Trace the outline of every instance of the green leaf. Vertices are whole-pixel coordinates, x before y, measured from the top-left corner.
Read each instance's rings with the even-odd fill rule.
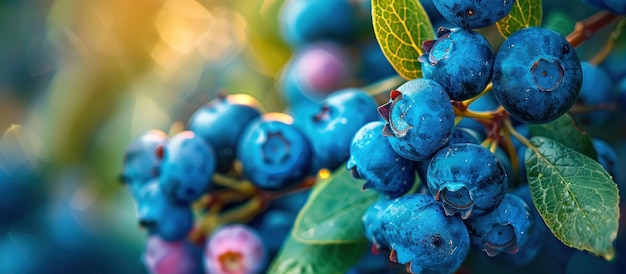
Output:
[[[496,23],[498,30],[503,37],[506,38],[518,30],[528,27],[540,26],[542,18],[542,0],[516,0],[509,14],[505,17]]]
[[[340,167],[328,178],[317,182],[307,202],[299,213],[294,225],[292,235],[296,240],[307,243],[324,244],[357,242],[363,240],[363,234],[361,218],[369,206],[381,196],[373,190],[361,190],[364,181],[355,179],[350,174],[346,168]]]
[[[532,136],[542,136],[551,139],[577,151],[584,154],[592,159],[597,160],[598,156],[593,144],[591,136],[576,124],[575,121],[569,114],[565,114],[553,121],[545,124],[534,125],[530,125],[529,129]]]
[[[526,151],[525,160],[529,184],[533,201],[538,211],[547,225],[556,237],[566,245],[575,248],[588,251],[609,260],[614,257],[615,253],[612,243],[617,237],[619,217],[619,198],[617,186],[602,166],[592,159],[551,139],[540,137],[532,137],[531,142],[534,146]]]
[[[326,273],[330,274],[339,273],[344,273],[355,264],[357,263],[360,258],[368,249],[369,242],[364,238],[357,242],[338,244],[310,244],[299,242],[292,237],[288,237],[285,242],[281,250],[270,267],[268,273],[273,274],[309,274]]]
[[[421,65],[417,58],[424,52],[421,47],[424,40],[435,39],[435,33],[427,13],[418,0],[372,0],[372,14],[374,31],[378,42],[387,58],[396,71],[403,77],[408,80],[418,78],[422,76],[421,69]]]

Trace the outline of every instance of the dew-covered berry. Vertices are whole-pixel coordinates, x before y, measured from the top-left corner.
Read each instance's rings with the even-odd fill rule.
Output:
[[[413,161],[425,161],[438,150],[447,144],[454,130],[454,112],[451,105],[449,96],[444,87],[433,80],[418,78],[405,83],[390,93],[390,101],[377,109],[387,123],[383,130],[383,135],[388,136],[391,145],[398,155]]]
[[[362,219],[364,235],[373,245],[375,249],[379,250],[388,249],[388,244],[383,236],[382,231],[382,220],[381,220],[383,213],[388,206],[392,203],[393,199],[383,199],[378,200],[370,205],[363,215]]]
[[[484,252],[489,256],[495,256],[502,252],[510,254],[514,254],[518,252],[520,246],[524,246],[528,240],[533,226],[534,219],[527,204],[521,198],[514,194],[508,192],[497,208],[490,212],[479,216],[472,216],[465,221],[470,234],[472,246]]]
[[[367,123],[377,120],[376,103],[373,97],[361,89],[355,88],[347,88],[332,93],[325,100],[321,102],[315,115],[305,120],[301,120],[297,125],[309,140],[313,149],[313,161],[311,170],[314,173],[323,168],[333,170],[348,160],[351,141],[358,130]]]
[[[438,29],[437,40],[428,40],[423,43],[424,54],[419,57],[419,61],[423,63],[423,67],[432,66],[424,71],[424,78],[433,79],[444,87],[448,92],[450,99],[460,101],[472,98],[480,94],[487,85],[491,77],[494,55],[490,45],[485,37],[481,34],[472,30],[459,28],[448,29],[443,27]]]
[[[458,269],[469,252],[470,241],[467,229],[461,219],[455,216],[450,217],[445,215],[441,206],[432,196],[424,194],[409,194],[396,199],[384,210],[382,217],[382,234],[392,250],[390,260],[403,264],[407,264],[412,273],[452,273]]]
[[[355,134],[350,147],[350,157],[346,165],[347,169],[351,170],[355,177],[366,180],[363,189],[371,188],[391,198],[397,197],[407,192],[413,185],[415,178],[415,172],[413,166],[413,162],[398,155],[393,149],[389,143],[388,138],[382,134],[385,123],[378,121],[369,123],[364,126]]]
[[[503,18],[508,15],[514,4],[514,0],[433,0],[435,7],[445,19],[454,24],[465,28],[472,29],[485,27],[494,24]]]
[[[479,215],[487,213],[496,208],[504,197],[508,186],[507,172],[498,157],[481,145],[469,143],[462,143],[449,145],[436,153],[430,161],[427,173],[427,183],[429,191],[437,200],[441,201],[446,214],[451,215],[459,214],[461,218],[466,219],[473,215]]]
[[[265,267],[267,259],[267,255],[261,239],[256,231],[252,228],[243,224],[229,224],[221,227],[214,231],[206,243],[204,251],[205,261],[205,272],[213,274],[250,274],[261,273]]]
[[[517,31],[507,38],[498,51],[495,58],[492,77],[493,83],[493,92],[498,102],[515,118],[523,122],[535,124],[546,123],[556,119],[569,110],[576,101],[582,84],[582,71],[580,61],[575,50],[563,36],[556,32],[545,28],[535,27],[529,27]]]

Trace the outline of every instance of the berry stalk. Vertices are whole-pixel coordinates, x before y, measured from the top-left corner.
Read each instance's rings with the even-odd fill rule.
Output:
[[[578,47],[585,41],[590,38],[599,30],[608,25],[622,16],[609,12],[605,11],[601,11],[583,20],[576,23],[574,31],[566,37],[567,41],[574,47]]]

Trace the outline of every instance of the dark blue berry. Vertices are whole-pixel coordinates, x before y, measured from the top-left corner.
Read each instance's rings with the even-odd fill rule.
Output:
[[[177,241],[185,238],[193,225],[193,216],[190,206],[181,205],[172,200],[165,192],[158,180],[153,180],[141,188],[136,199],[137,207],[137,213],[140,225],[148,229],[149,233],[154,233],[158,235],[166,241]]]
[[[590,109],[574,115],[575,119],[584,126],[594,126],[601,125],[609,119],[612,113],[607,107],[615,101],[616,97],[613,91],[613,82],[609,75],[605,72],[603,68],[585,61],[581,63],[583,77],[583,81],[577,103],[581,104],[585,107]]]
[[[216,157],[214,149],[199,136],[190,131],[183,131],[173,136],[163,151],[163,160],[161,164],[161,182],[164,188],[173,199],[182,203],[188,203],[197,199],[206,192],[210,184],[216,169]]]
[[[324,168],[333,170],[349,159],[349,150],[352,139],[358,130],[367,123],[377,120],[376,103],[373,97],[361,89],[355,88],[347,88],[335,92],[329,95],[325,100],[321,102],[315,115],[306,120],[300,121],[299,127],[310,141],[313,149],[313,159],[312,172],[316,172],[320,169]]]
[[[418,78],[407,82],[391,92],[390,101],[378,108],[380,114],[387,123],[384,128],[383,135],[388,136],[391,145],[398,155],[413,161],[425,161],[439,149],[447,144],[454,130],[454,112],[450,103],[450,99],[445,89],[438,83],[430,79]]]
[[[518,196],[508,192],[499,206],[492,211],[479,216],[472,216],[465,221],[470,234],[472,246],[484,252],[489,256],[495,256],[502,252],[510,254],[514,254],[518,252],[520,246],[524,246],[530,237],[532,230],[534,219],[527,204]]]
[[[446,214],[451,215],[460,214],[461,218],[466,219],[471,216],[485,214],[497,207],[504,197],[508,186],[508,180],[506,171],[500,160],[486,148],[476,144],[467,143],[463,144],[453,144],[442,149],[433,156],[428,167],[427,178],[428,189],[437,200],[441,201]]]
[[[128,144],[124,153],[123,166],[121,178],[122,182],[130,186],[133,193],[143,185],[160,175],[160,166],[162,159],[163,148],[167,145],[168,139],[167,135],[163,132],[159,130],[150,130],[137,137]]]
[[[261,115],[261,104],[254,98],[245,94],[231,94],[224,96],[219,96],[200,108],[189,118],[187,126],[189,130],[193,131],[209,144],[215,148],[218,161],[217,166],[217,172],[227,173],[231,168],[236,156],[236,148],[239,137],[248,123]]]
[[[255,121],[251,122],[242,135],[239,142],[237,156],[243,167],[244,175],[251,180],[253,184],[262,189],[275,190],[287,188],[300,182],[302,178],[306,176],[310,166],[312,153],[308,139],[296,128],[292,124],[292,118],[286,114],[278,113],[267,113]]]
[[[514,3],[514,0],[433,0],[434,5],[444,18],[452,23],[462,27],[472,29],[485,27],[494,24],[501,19],[508,15]]]
[[[515,118],[523,122],[536,124],[549,122],[561,116],[574,104],[579,93],[582,82],[582,71],[579,59],[575,50],[563,36],[549,29],[534,27],[528,27],[514,33],[505,40],[495,57],[493,73],[493,92],[499,103]]]
[[[424,194],[409,194],[396,199],[384,210],[382,217],[382,234],[392,250],[390,260],[403,264],[407,264],[412,273],[451,273],[457,270],[469,252],[470,242],[468,232],[462,220],[456,217],[449,217],[445,215],[439,202],[435,201],[432,196]]]
[[[388,249],[389,247],[387,242],[383,236],[382,231],[382,220],[381,220],[383,213],[387,207],[391,204],[393,200],[387,199],[380,199],[370,205],[362,217],[363,228],[364,232],[364,236],[372,243],[374,247],[378,250]]]
[[[437,34],[438,38],[435,40],[428,40],[423,43],[424,53],[418,60],[423,63],[423,67],[432,66],[425,70],[423,74],[425,78],[432,79],[441,84],[447,91],[451,99],[460,101],[472,98],[481,93],[488,83],[491,77],[494,55],[490,45],[483,35],[472,30],[459,28],[448,29],[446,28],[440,28]]]
[[[617,169],[617,154],[614,148],[610,144],[603,140],[598,138],[593,138],[592,141],[594,148],[598,155],[598,161],[609,174],[613,177],[616,182],[615,177]]]
[[[355,18],[356,14],[349,0],[318,1],[304,0],[293,0],[285,2],[280,12],[279,17],[279,22],[282,36],[287,42],[293,46],[298,46],[307,43],[320,40],[331,40],[346,41],[352,39],[357,28]]]
[[[389,197],[394,198],[404,194],[412,187],[415,179],[415,173],[412,162],[398,155],[389,144],[387,136],[383,136],[382,131],[385,123],[377,121],[366,124],[355,134],[350,147],[350,157],[346,165],[347,169],[351,170],[357,178],[361,178],[366,180],[363,189],[371,188]]]

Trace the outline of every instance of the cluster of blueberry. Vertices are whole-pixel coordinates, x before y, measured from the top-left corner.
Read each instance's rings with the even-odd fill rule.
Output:
[[[438,28],[437,39],[423,42],[423,55],[419,57],[424,78],[410,80],[391,91],[389,101],[379,106],[365,90],[349,86],[370,84],[395,74],[369,29],[361,30],[360,26],[371,26],[371,1],[316,1],[295,0],[285,2],[280,19],[283,37],[295,49],[293,57],[284,67],[278,83],[289,106],[285,113],[265,112],[257,100],[245,94],[222,95],[198,109],[188,120],[186,130],[169,137],[163,131],[151,130],[138,137],[128,145],[124,159],[122,178],[136,200],[139,223],[150,232],[143,260],[151,273],[258,273],[264,271],[288,234],[308,194],[309,180],[321,170],[335,170],[345,163],[354,178],[364,180],[363,189],[372,189],[382,194],[381,199],[371,205],[362,218],[365,236],[378,250],[389,251],[391,261],[407,265],[407,271],[415,273],[451,273],[458,269],[472,246],[487,255],[512,264],[525,264],[536,257],[549,230],[533,206],[523,172],[512,172],[525,167],[517,157],[523,157],[525,147],[518,142],[504,148],[500,128],[509,114],[519,125],[516,130],[529,138],[527,124],[543,124],[559,118],[579,100],[588,105],[598,104],[583,78],[594,78],[600,68],[580,61],[573,47],[559,34],[544,28],[525,28],[512,34],[495,54],[485,36],[473,30],[494,24],[509,13],[515,1],[431,1],[436,14],[458,27]],[[599,140],[594,140],[600,163],[613,175],[616,156],[611,147]],[[419,180],[424,183],[418,188],[415,183]]]
[[[598,67],[580,61],[572,45],[558,33],[541,27],[524,28],[510,35],[495,55],[485,37],[473,30],[493,24],[508,14],[514,1],[434,1],[434,6],[444,18],[459,28],[439,28],[436,40],[425,41],[423,45],[424,54],[420,56],[424,78],[411,80],[390,92],[390,100],[377,109],[384,120],[370,123],[360,129],[352,141],[347,168],[351,170],[354,177],[366,180],[364,188],[373,188],[384,196],[368,208],[362,219],[366,236],[378,250],[388,250],[392,261],[407,265],[407,271],[414,273],[452,273],[458,269],[472,246],[489,256],[516,265],[528,263],[538,254],[548,230],[532,203],[527,184],[509,191],[509,181],[524,180],[525,174],[514,178],[509,156],[497,145],[489,149],[479,143],[484,138],[497,138],[490,123],[479,123],[477,127],[469,123],[455,123],[455,114],[464,111],[457,109],[474,102],[485,111],[494,111],[501,107],[518,123],[520,131],[528,131],[526,124],[541,124],[550,122],[562,116],[580,99],[587,104],[597,104],[600,98],[591,90]],[[600,155],[600,162],[612,175],[615,153],[602,140],[595,139],[594,144]],[[427,187],[410,192],[415,178],[415,170]],[[524,157],[523,145],[515,144],[519,152],[510,157]],[[588,80],[588,86],[582,86],[583,73]],[[602,85],[610,85],[610,80],[601,78]],[[608,115],[604,113],[592,112],[584,115]],[[607,94],[613,91],[607,86]],[[589,120],[603,121],[594,117]]]

